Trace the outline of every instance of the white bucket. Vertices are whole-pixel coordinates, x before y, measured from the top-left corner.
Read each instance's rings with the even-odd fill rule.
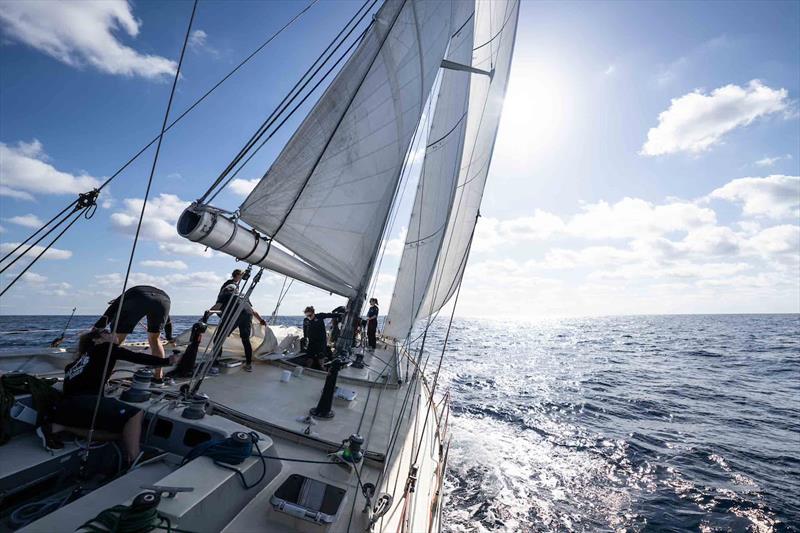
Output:
[[[281,378],[281,382],[285,383],[289,382],[292,376],[292,372],[289,370],[284,370],[282,373]]]
[[[30,425],[36,425],[38,412],[35,410],[17,401],[11,406],[10,413],[11,418]]]

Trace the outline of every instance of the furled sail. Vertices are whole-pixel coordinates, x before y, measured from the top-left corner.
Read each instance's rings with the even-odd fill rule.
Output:
[[[413,320],[426,317],[438,311],[452,296],[462,278],[490,164],[508,81],[519,12],[519,0],[477,0],[474,21],[474,44],[471,67],[491,72],[492,76],[470,74],[469,102],[458,179],[447,215],[446,227],[432,272],[425,286],[425,292],[411,322],[390,313],[391,328],[387,324],[388,334],[397,338],[403,338],[413,324]],[[409,263],[408,268],[414,271],[413,259],[421,259],[422,255],[411,248],[420,239],[409,231],[402,263]],[[419,200],[419,218],[435,217],[435,211],[441,207]],[[412,288],[407,286],[394,288],[397,296]],[[397,274],[406,283],[404,272]],[[429,235],[422,230],[423,237]],[[420,191],[427,192],[424,186]]]
[[[433,276],[438,256],[443,240],[459,176],[466,128],[471,73],[463,70],[443,69],[437,93],[431,98],[436,102],[428,134],[423,162],[408,228],[406,240],[383,333],[389,337],[404,338],[419,314],[421,305]],[[474,2],[457,2],[454,7],[452,35],[446,59],[457,65],[472,65]]]
[[[366,282],[394,196],[403,161],[444,55],[450,35],[452,2],[437,0],[387,0],[375,17],[371,29],[256,187],[240,207],[241,219],[281,244],[308,264],[353,287],[362,287]]]

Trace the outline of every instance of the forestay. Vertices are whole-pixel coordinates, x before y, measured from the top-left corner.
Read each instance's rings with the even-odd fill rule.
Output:
[[[447,222],[429,282],[425,286],[425,294],[410,322],[395,315],[388,317],[392,322],[391,335],[400,339],[405,337],[414,319],[427,317],[440,309],[452,296],[462,278],[490,164],[509,75],[519,12],[519,0],[478,0],[475,7],[472,67],[492,73],[492,77],[480,74],[470,74],[469,102],[458,179],[447,215]],[[397,276],[403,279],[406,268],[414,269],[413,258],[422,264],[423,255],[411,249],[419,237],[409,232],[401,265],[403,269]],[[421,218],[436,216],[434,211],[439,208],[418,199]],[[401,298],[404,291],[411,290],[412,285],[403,286],[395,286],[395,296]],[[424,186],[421,191],[428,192]],[[415,302],[410,308],[417,307]]]
[[[388,0],[380,9],[364,39],[253,191],[240,207],[241,219],[276,240],[309,264],[355,287],[362,286],[376,252],[393,199],[405,155],[429,94],[448,43],[452,12],[451,2],[436,0]]]
[[[422,165],[405,244],[383,333],[389,337],[404,338],[419,314],[421,305],[433,276],[455,193],[463,151],[464,136],[466,129],[469,100],[470,74],[461,70],[443,69],[437,93],[431,97],[435,104]],[[447,60],[460,65],[471,65],[473,40],[474,2],[456,2],[454,8],[452,35],[447,55]]]

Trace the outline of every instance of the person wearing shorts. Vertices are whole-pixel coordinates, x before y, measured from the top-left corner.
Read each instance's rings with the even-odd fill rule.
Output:
[[[101,396],[98,405],[98,395],[111,375],[118,359],[136,364],[159,367],[174,364],[176,355],[168,359],[132,351],[119,346],[117,340],[109,333],[95,330],[81,336],[76,359],[65,367],[63,395],[50,414],[44,431],[51,441],[54,434],[63,431],[77,432],[91,428],[94,412],[97,407],[94,429],[101,435],[121,436],[128,463],[133,462],[139,453],[143,413],[139,409],[112,397]]]
[[[136,326],[142,319],[146,318],[147,324],[148,341],[152,355],[162,358],[166,357],[165,352],[160,340],[160,333],[163,329],[168,342],[172,342],[172,325],[169,314],[171,302],[167,293],[157,287],[142,285],[132,287],[125,291],[124,295],[109,302],[109,307],[95,324],[95,329],[103,329],[108,326],[113,333],[114,323],[121,300],[122,306],[116,330],[118,343],[123,343],[128,334],[133,332]],[[162,379],[162,370],[158,369],[155,375],[157,381]]]

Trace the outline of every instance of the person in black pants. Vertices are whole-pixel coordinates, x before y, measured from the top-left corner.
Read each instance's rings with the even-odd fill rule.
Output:
[[[327,333],[324,321],[326,319],[332,319],[341,320],[343,315],[339,313],[316,313],[313,306],[307,306],[304,311],[305,317],[303,323],[303,337],[302,342],[305,347],[306,359],[306,366],[314,369],[323,370],[320,358],[328,354],[328,344]]]
[[[106,331],[94,330],[80,337],[76,359],[65,367],[63,396],[48,417],[47,421],[37,432],[44,442],[46,448],[58,448],[60,443],[53,434],[63,431],[84,433],[90,428],[99,393],[113,371],[117,361],[122,360],[141,365],[160,367],[175,364],[177,357],[163,358],[129,350],[118,345],[118,340]],[[94,427],[100,436],[115,436],[120,434],[128,463],[132,463],[139,454],[143,413],[139,409],[112,397],[101,396]],[[106,366],[106,359],[111,348],[110,357]]]
[[[376,347],[376,336],[377,330],[379,309],[378,306],[378,300],[375,298],[371,298],[369,302],[370,306],[367,315],[367,325],[368,345],[370,350],[374,351]]]
[[[118,344],[123,342],[141,320],[146,317],[148,340],[152,356],[166,358],[165,352],[160,340],[160,333],[163,328],[168,342],[173,342],[172,331],[172,325],[169,314],[171,302],[167,293],[157,287],[142,285],[132,287],[125,291],[124,297],[120,296],[110,302],[107,309],[94,325],[94,330],[100,330],[108,327],[114,332],[114,323],[121,300],[122,308],[116,330]],[[159,368],[155,375],[156,383],[162,379],[162,372]]]
[[[260,322],[262,326],[266,326],[266,322],[256,310],[252,308],[252,305],[247,298],[241,304],[241,308],[237,317],[234,318],[234,328],[230,329],[238,328],[239,333],[245,354],[245,364],[242,369],[248,372],[252,372],[252,360],[253,352],[250,340],[252,332],[252,320],[254,316]],[[224,285],[220,291],[216,302],[214,306],[205,313],[203,321],[206,322],[210,313],[221,313],[220,324],[216,330],[214,338],[216,340],[221,335],[222,329],[220,326],[231,318],[231,314],[236,305],[235,301],[231,302],[232,298],[238,295],[238,289],[236,284],[232,280],[228,284]]]

